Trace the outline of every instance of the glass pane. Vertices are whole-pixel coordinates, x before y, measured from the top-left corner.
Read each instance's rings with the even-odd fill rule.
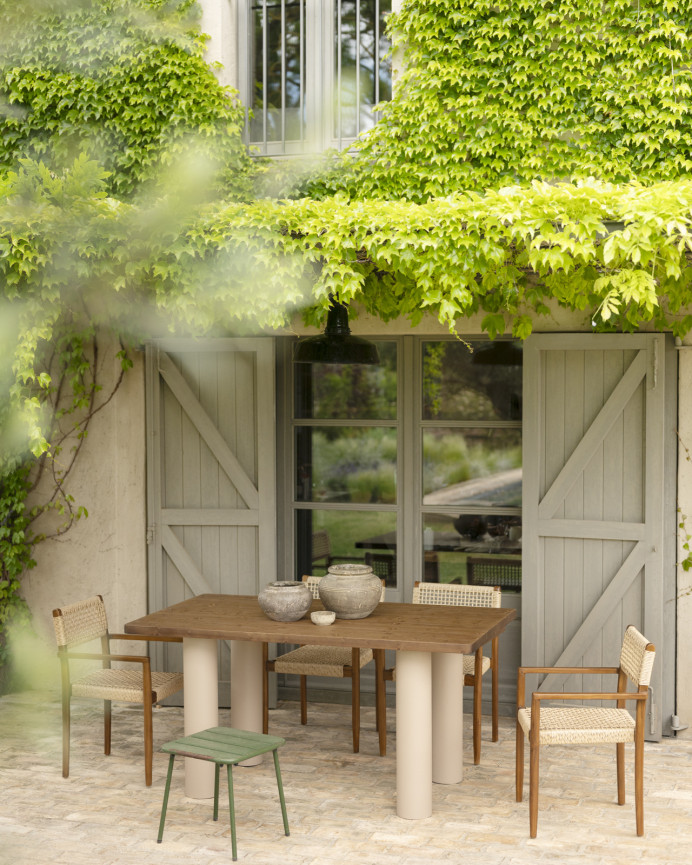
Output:
[[[436,428],[423,431],[423,505],[443,506],[470,505],[483,508],[500,507],[520,507],[522,487],[521,452],[521,429],[463,429]]]
[[[301,511],[296,511],[297,571],[300,575],[310,573],[323,576],[329,563],[352,562],[366,562],[372,566],[374,571],[385,580],[387,586],[396,586],[396,514],[391,512],[327,510]]]
[[[264,101],[266,96],[266,141],[280,141],[285,133],[286,138],[295,140],[302,137],[301,121],[302,113],[302,74],[305,46],[302,37],[304,31],[303,14],[303,0],[285,3],[283,9],[284,21],[282,25],[282,5],[280,1],[253,4],[253,117],[251,121],[251,137],[254,142],[264,140]],[[285,132],[282,127],[282,98],[285,105]],[[266,83],[265,78],[265,36],[266,40]],[[266,12],[266,34],[265,29],[265,8]]]
[[[355,419],[388,420],[396,418],[396,398],[397,384],[396,371],[397,345],[392,342],[377,342],[380,359],[379,365],[295,364],[295,417],[307,419]]]
[[[520,421],[522,414],[522,355],[521,344],[517,342],[478,342],[466,344],[460,341],[425,342],[423,349],[423,420]]]
[[[342,0],[335,8],[336,19],[335,72],[338,90],[336,100],[334,137],[356,137],[360,132],[373,127],[375,119],[372,108],[378,101],[391,99],[391,63],[389,59],[383,60],[389,49],[389,42],[385,35],[385,17],[391,10],[391,0]]]
[[[335,136],[354,137],[358,134],[357,121],[357,106],[358,102],[356,69],[358,48],[357,35],[356,2],[352,0],[343,0],[340,4],[341,9],[340,28],[336,27],[336,67],[335,71],[338,91],[335,115],[336,123]]]
[[[520,516],[485,515],[462,513],[457,517],[441,514],[425,514],[423,531],[424,551],[423,573],[425,581],[500,585],[501,589],[519,591],[521,587],[521,542],[522,525]]]
[[[348,502],[374,504],[394,504],[396,500],[396,475],[397,435],[395,429],[375,428],[331,427],[324,428],[300,427],[296,431],[296,459],[297,471],[295,497],[299,502]]]

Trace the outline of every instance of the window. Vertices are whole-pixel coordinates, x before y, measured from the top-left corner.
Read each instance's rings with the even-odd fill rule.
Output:
[[[522,353],[519,343],[464,342],[452,339],[430,340],[413,337],[379,342],[380,366],[340,366],[293,364],[292,423],[293,462],[290,482],[296,574],[323,573],[331,561],[363,561],[370,564],[399,599],[409,599],[414,579],[501,584],[504,590],[521,589],[521,469]]]
[[[298,154],[347,145],[375,123],[374,105],[391,97],[391,64],[385,57],[390,47],[384,35],[385,18],[391,10],[391,0],[246,0],[240,20],[241,46],[240,88],[244,102],[253,112],[247,124],[249,142],[268,155]]]

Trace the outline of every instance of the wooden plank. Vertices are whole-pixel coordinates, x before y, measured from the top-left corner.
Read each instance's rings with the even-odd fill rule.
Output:
[[[259,524],[259,511],[248,509],[216,508],[165,508],[160,511],[160,523],[166,525],[213,526],[255,526]]]
[[[408,651],[462,653],[469,654],[503,632],[507,625],[517,617],[514,609],[380,603],[369,617],[353,620],[339,619],[330,627],[315,626],[307,616],[295,622],[279,622],[269,619],[259,607],[256,596],[205,594],[125,624],[125,633],[167,636],[171,634],[209,639],[223,639],[267,642],[379,648]],[[322,609],[321,602],[314,600],[312,610]]]
[[[647,352],[639,351],[635,359],[617,385],[607,401],[577,447],[567,461],[539,504],[539,517],[546,519],[558,514],[558,510],[576,479],[580,476],[594,451],[621,414],[635,389],[646,373],[647,367]]]
[[[643,567],[646,557],[645,544],[638,543],[623,563],[578,630],[559,657],[554,661],[548,662],[554,666],[573,666],[579,664],[581,658],[608,617],[619,603],[624,593]],[[559,688],[558,681],[564,678],[557,674],[550,674],[542,681],[539,691],[551,691]]]
[[[644,523],[637,523],[617,522],[613,520],[596,520],[590,519],[578,520],[542,519],[537,521],[537,531],[539,536],[548,537],[614,540],[633,540],[637,541],[644,540],[648,534]],[[599,484],[599,489],[603,485]]]
[[[193,560],[185,546],[174,534],[169,527],[163,526],[161,531],[163,548],[179,571],[193,595],[210,594],[210,588],[208,583]]]
[[[180,373],[175,367],[168,356],[162,352],[159,359],[159,368],[164,379],[205,442],[209,447],[223,469],[234,484],[248,507],[258,508],[259,498],[257,489],[245,472],[236,458]]]

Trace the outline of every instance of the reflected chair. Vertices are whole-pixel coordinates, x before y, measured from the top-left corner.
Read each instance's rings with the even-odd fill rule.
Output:
[[[516,750],[516,801],[523,801],[524,737],[528,735],[530,746],[530,795],[529,799],[530,837],[535,839],[537,832],[539,767],[539,752],[541,744],[581,744],[614,743],[616,747],[618,805],[625,805],[624,742],[634,742],[635,806],[637,836],[643,835],[643,756],[646,700],[655,654],[654,646],[632,625],[625,631],[619,667],[520,667],[518,672]],[[616,692],[533,692],[530,709],[525,706],[525,676],[533,673],[582,674],[617,674]],[[565,706],[551,707],[542,705],[544,701],[616,701],[616,707]],[[626,701],[636,701],[636,710],[634,719],[626,709]],[[627,692],[628,682],[636,688],[635,692]]]
[[[522,562],[520,556],[506,557],[501,557],[496,554],[483,557],[468,556],[466,561],[467,573],[467,582],[471,585],[497,586],[501,588],[520,590],[522,581]]]
[[[146,638],[137,635],[109,633],[103,597],[99,595],[52,611],[61,669],[63,740],[62,774],[66,779],[69,775],[70,741],[70,708],[72,696],[104,700],[104,753],[109,756],[111,749],[111,700],[143,704],[144,726],[145,784],[150,787],[152,780],[153,744],[152,705],[183,689],[183,674],[175,672],[151,672],[149,656],[113,654],[110,645],[111,640],[155,640],[167,642],[182,642],[181,638]],[[71,680],[70,662],[82,660],[96,660],[101,662],[102,667]],[[74,652],[74,647],[99,640],[101,652]],[[140,665],[141,669],[111,669],[111,662],[125,662]]]
[[[492,741],[497,742],[499,737],[498,724],[498,679],[499,637],[494,637],[491,643],[491,657],[486,657],[483,653],[483,647],[479,647],[474,655],[463,655],[464,684],[473,686],[473,742],[474,764],[480,764],[481,744],[482,677],[486,672],[491,671],[491,685]],[[500,608],[501,604],[501,590],[495,587],[416,582],[414,586],[412,602],[420,604],[490,607]]]
[[[300,676],[300,692],[301,724],[307,724],[307,675],[337,678],[350,678],[352,682],[352,733],[354,754],[359,752],[360,722],[360,670],[374,659],[376,667],[376,720],[379,737],[379,749],[382,756],[386,755],[386,741],[384,726],[384,652],[361,648],[304,645],[271,660],[268,657],[268,645],[264,643],[263,651],[263,733],[268,734],[268,673],[273,672]],[[319,576],[303,576],[315,599],[319,599]],[[385,592],[383,582],[382,601]]]
[[[396,555],[393,553],[379,553],[365,552],[364,563],[372,568],[374,574],[382,579],[386,586],[396,587]]]

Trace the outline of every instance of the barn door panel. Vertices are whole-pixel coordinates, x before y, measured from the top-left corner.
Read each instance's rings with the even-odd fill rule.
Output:
[[[151,611],[202,593],[257,594],[262,586],[276,578],[274,352],[272,339],[227,339],[204,341],[168,341],[151,344],[147,350],[147,398],[148,522],[150,607]],[[220,646],[220,693],[222,701],[228,701],[229,657],[227,646]],[[169,667],[180,663],[178,646],[159,646],[160,662]]]
[[[658,335],[537,335],[528,340],[524,352],[524,513],[522,662],[527,665],[594,666],[616,664],[625,627],[634,623],[658,648],[647,733],[652,738],[660,737],[665,706],[672,705],[669,681],[661,672],[674,657],[663,626],[664,584],[675,576],[666,572],[665,519],[675,519],[674,503],[667,492],[665,445],[674,430],[666,429],[665,337]],[[542,690],[581,688],[582,682],[552,673],[537,685]],[[584,676],[583,688],[610,689],[612,682]]]

